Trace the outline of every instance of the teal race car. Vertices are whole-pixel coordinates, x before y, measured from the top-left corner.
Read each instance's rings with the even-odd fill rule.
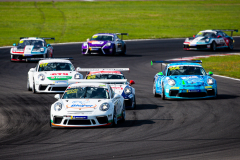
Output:
[[[161,96],[162,99],[192,99],[213,98],[217,98],[217,83],[215,79],[211,77],[214,74],[210,71],[208,74],[199,63],[203,62],[199,60],[194,61],[152,61],[151,64],[156,63],[169,63],[165,67],[162,72],[157,73],[154,77],[153,82],[153,93],[155,97]]]

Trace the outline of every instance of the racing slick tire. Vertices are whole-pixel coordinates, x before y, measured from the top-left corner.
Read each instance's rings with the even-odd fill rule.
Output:
[[[211,49],[212,51],[216,51],[216,42],[214,40],[211,45]]]
[[[126,45],[124,45],[124,48],[122,52],[121,51],[121,55],[126,55]]]
[[[164,89],[164,85],[162,85],[162,90],[161,99],[164,100],[165,100],[165,94]]]
[[[154,97],[159,97],[159,94],[156,93],[156,85],[154,81],[153,88],[153,93]]]
[[[121,123],[125,122],[126,115],[126,111],[125,106],[123,103],[123,107],[121,115],[122,118],[121,118],[120,122],[123,122]]]
[[[27,82],[27,90],[30,91],[31,91],[30,84],[29,83],[29,79]]]
[[[112,123],[108,126],[111,127],[115,127],[117,124],[117,120],[118,122],[117,117],[117,113],[114,107],[113,119]]]
[[[233,50],[234,46],[233,45],[233,41],[231,40],[229,40],[228,50]]]
[[[36,93],[34,80],[33,80],[32,93],[35,94]]]
[[[135,94],[134,96],[131,108],[129,108],[133,110],[136,109],[136,101]]]
[[[114,45],[112,53],[112,55],[113,57],[116,53],[116,49],[115,45]]]

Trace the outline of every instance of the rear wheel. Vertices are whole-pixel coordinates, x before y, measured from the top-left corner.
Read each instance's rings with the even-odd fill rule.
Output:
[[[212,51],[216,51],[216,44],[214,40],[211,45],[211,49]]]

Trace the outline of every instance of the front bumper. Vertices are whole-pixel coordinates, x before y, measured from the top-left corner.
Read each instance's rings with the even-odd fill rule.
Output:
[[[35,88],[37,92],[42,93],[63,93],[65,91],[69,84],[68,85],[67,81],[61,81],[65,83],[63,84],[36,84],[36,87]]]
[[[107,46],[103,45],[105,46],[94,47],[88,46],[83,46],[82,49],[82,54],[112,54],[113,52],[113,47],[111,46]]]
[[[27,58],[43,58],[43,55],[47,54],[45,53],[42,53],[38,54],[33,54],[29,55],[31,54],[26,55],[22,54],[11,54],[11,61],[26,61]]]
[[[186,50],[206,50],[211,49],[211,45],[209,44],[199,44],[191,45],[188,43],[184,43],[183,45],[183,49]]]
[[[52,126],[59,127],[91,127],[104,126],[111,125],[113,121],[112,118],[113,115],[110,112],[109,114],[93,115],[84,115],[84,116],[81,114],[77,115],[78,114],[70,115],[52,115],[51,120],[51,122]]]
[[[206,88],[204,87],[198,87],[200,88],[193,87],[181,88],[177,89],[173,89],[169,88],[170,89],[165,89],[165,97],[171,99],[198,99],[211,98],[215,98],[217,95],[217,88],[215,87],[210,86],[206,86]]]

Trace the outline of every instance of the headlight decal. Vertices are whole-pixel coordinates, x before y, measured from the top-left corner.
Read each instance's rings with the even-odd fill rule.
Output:
[[[43,74],[39,74],[38,77],[39,80],[44,81],[45,79],[45,75]]]
[[[82,79],[82,75],[80,73],[76,73],[74,76],[74,79]]]
[[[209,85],[210,85],[214,84],[214,80],[211,78],[207,79],[208,86]]]
[[[169,78],[168,83],[170,86],[174,86],[176,84],[175,80],[171,79],[170,80]]]
[[[132,88],[130,87],[125,87],[124,92],[127,96],[128,95],[132,94]]]
[[[62,104],[60,102],[56,102],[58,103],[55,103],[54,108],[55,111],[61,111],[62,108]]]
[[[111,106],[107,103],[104,103],[100,105],[99,109],[102,111],[107,111],[110,107]]]

